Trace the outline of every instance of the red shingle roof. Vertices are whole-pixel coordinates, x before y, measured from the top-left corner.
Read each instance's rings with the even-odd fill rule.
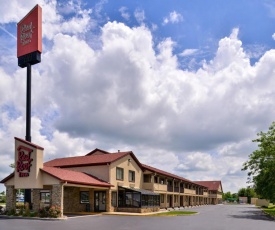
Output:
[[[80,166],[99,165],[108,164],[106,163],[111,163],[119,159],[120,159],[128,154],[133,153],[131,152],[117,152],[119,153],[109,154],[94,155],[80,156],[74,157],[58,158],[44,163],[44,166],[55,167],[70,167],[74,166],[75,167]]]
[[[105,151],[104,150],[104,154],[103,154],[90,155],[90,153],[94,153],[94,152],[99,150],[95,149],[95,150],[87,154],[86,156],[69,157],[63,158],[58,158],[44,163],[44,166],[53,167],[59,167],[63,168],[85,166],[100,165],[104,165],[109,164],[118,160],[124,157],[125,156],[130,155],[135,161],[139,166],[142,170],[142,165],[133,153],[132,151],[122,152],[109,153]]]
[[[91,175],[81,172],[77,172],[75,171],[58,168],[52,167],[48,167],[44,166],[41,170],[46,173],[64,182],[87,185],[105,187],[111,187],[112,185],[105,181],[99,179]]]
[[[142,163],[143,168],[149,171],[155,172],[162,175],[173,178],[184,181],[189,182],[193,184],[194,184],[201,185],[199,184],[198,184],[195,182],[182,177],[176,175],[162,170],[156,168],[143,164]],[[202,185],[200,186],[204,186],[204,187],[206,186]]]
[[[217,191],[219,190],[219,186],[220,186],[222,191],[222,186],[221,181],[195,181],[196,183],[204,186],[208,187],[208,190],[213,191]]]

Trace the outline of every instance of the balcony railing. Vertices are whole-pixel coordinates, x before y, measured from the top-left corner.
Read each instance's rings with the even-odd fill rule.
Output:
[[[185,188],[184,191],[185,194],[190,194],[195,195],[196,193],[196,191],[194,190],[189,189]]]
[[[154,183],[154,185],[153,186],[155,191],[167,191],[167,185],[163,184]]]
[[[169,192],[173,192],[173,186],[169,185],[167,185],[167,191]]]
[[[184,193],[184,188],[180,187],[180,193]]]
[[[174,192],[179,192],[179,187],[174,187]]]

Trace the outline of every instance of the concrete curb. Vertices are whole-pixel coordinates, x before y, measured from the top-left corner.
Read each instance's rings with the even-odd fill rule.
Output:
[[[16,216],[0,215],[0,219],[20,219],[25,220],[23,219],[28,220],[35,220],[50,221],[63,221],[69,219],[65,216],[61,218],[46,218],[34,217],[30,217]]]

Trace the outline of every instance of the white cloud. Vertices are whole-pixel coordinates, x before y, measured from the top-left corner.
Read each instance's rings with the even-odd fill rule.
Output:
[[[181,163],[177,166],[177,170],[182,171],[195,171],[199,172],[206,171],[210,171],[214,169],[214,167],[213,160],[210,154],[199,152],[195,152],[193,153],[188,154],[183,158],[182,163]]]
[[[119,13],[120,12],[122,17],[126,20],[128,21],[130,18],[130,14],[126,11],[128,10],[127,7],[122,7],[119,9]]]
[[[141,24],[144,22],[145,18],[145,14],[144,10],[138,9],[136,9],[134,13],[134,15],[137,21]]]
[[[181,53],[178,55],[184,57],[194,55],[198,52],[198,49],[186,49]]]
[[[169,16],[164,18],[163,21],[163,25],[165,25],[169,23],[175,24],[176,23],[182,22],[183,20],[183,16],[179,13],[178,13],[175,11],[171,12],[170,12]]]

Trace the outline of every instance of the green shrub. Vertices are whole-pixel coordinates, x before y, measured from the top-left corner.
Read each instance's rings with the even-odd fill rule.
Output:
[[[24,208],[25,206],[25,214],[28,216],[30,216],[30,211],[29,204],[30,203],[26,202]]]
[[[24,203],[22,202],[17,202],[16,205],[16,209],[24,209]]]
[[[11,211],[7,211],[7,215],[12,216],[16,215],[16,210],[14,209],[9,210]]]
[[[61,213],[61,208],[57,206],[51,206],[49,210],[49,216],[53,218],[57,218],[60,217]]]
[[[0,214],[4,214],[4,207],[2,206],[0,206]]]
[[[49,216],[48,211],[49,213],[49,207],[42,207],[44,208],[40,208],[38,213],[40,218],[41,216],[42,218],[47,217]]]
[[[52,206],[50,207],[46,207],[40,208],[38,213],[39,217],[45,218],[44,217],[56,218],[60,217],[61,213],[61,211],[60,207],[56,206]]]
[[[31,212],[29,216],[32,217],[38,217],[38,213],[36,212]]]

